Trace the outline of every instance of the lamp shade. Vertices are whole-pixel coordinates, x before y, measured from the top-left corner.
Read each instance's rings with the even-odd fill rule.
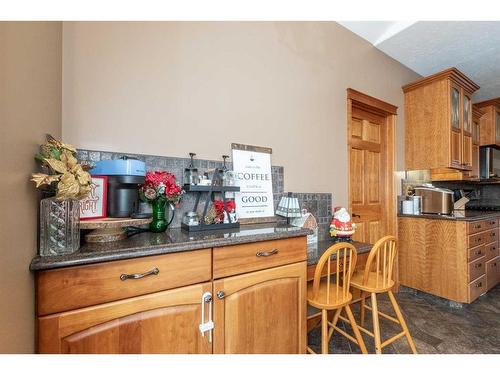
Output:
[[[276,215],[289,218],[292,217],[302,217],[301,211],[299,205],[298,198],[292,197],[292,193],[289,192],[287,195],[282,197],[279,203],[276,211]]]

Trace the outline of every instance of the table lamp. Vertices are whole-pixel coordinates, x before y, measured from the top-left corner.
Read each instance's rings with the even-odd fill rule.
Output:
[[[301,211],[299,205],[298,198],[292,197],[292,193],[288,191],[287,195],[282,197],[279,203],[275,214],[287,218],[287,224],[290,224],[290,217],[302,217]]]

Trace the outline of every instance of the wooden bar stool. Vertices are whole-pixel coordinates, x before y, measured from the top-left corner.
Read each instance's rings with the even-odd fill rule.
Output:
[[[376,353],[381,354],[384,347],[395,341],[405,335],[413,354],[417,353],[416,348],[398,304],[391,290],[395,283],[393,277],[395,260],[397,252],[396,245],[397,239],[393,236],[386,236],[377,241],[371,250],[366,263],[365,269],[355,272],[352,277],[351,286],[360,291],[361,298],[352,303],[361,302],[360,311],[360,323],[359,330],[374,338]],[[381,343],[381,337],[379,321],[379,316],[398,324],[402,327],[402,332],[397,334]],[[397,317],[397,318],[379,311],[377,304],[377,294],[387,293]],[[373,322],[373,332],[370,331],[363,327],[365,319],[365,309],[371,310]],[[371,307],[366,305],[365,300],[370,295],[371,299]],[[352,320],[341,316],[340,319],[346,322],[350,323]]]
[[[352,275],[355,268],[357,257],[357,253],[355,248],[352,244],[346,243],[339,243],[330,247],[321,257],[316,267],[312,285],[308,284],[307,296],[309,305],[321,310],[321,325],[322,329],[321,350],[322,354],[328,354],[329,341],[333,333],[337,329],[336,325],[339,317],[343,309],[346,311],[348,318],[352,325],[355,337],[352,336],[342,331],[345,337],[359,345],[363,353],[367,353],[365,345],[349,305],[352,300],[352,295],[349,290]],[[328,319],[328,311],[336,310],[334,314],[331,323]],[[308,346],[307,351],[314,354],[316,353]],[[308,317],[308,319],[313,318],[319,314]],[[324,269],[326,265],[326,274]]]

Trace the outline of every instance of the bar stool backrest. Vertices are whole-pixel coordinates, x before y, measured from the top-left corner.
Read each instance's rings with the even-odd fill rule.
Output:
[[[396,244],[398,240],[393,236],[385,236],[376,242],[372,248],[367,259],[363,277],[363,284],[366,286],[370,278],[370,274],[373,275],[370,281],[371,286],[378,288],[386,288],[393,282],[394,264],[397,252]],[[373,277],[375,277],[375,282],[373,285]]]
[[[347,299],[352,275],[354,271],[357,259],[357,252],[355,247],[349,243],[337,243],[326,250],[320,259],[316,267],[314,277],[312,299],[317,299],[320,284],[324,268],[326,267],[327,292],[326,297],[326,303]],[[335,275],[330,274],[335,271]],[[331,282],[332,277],[334,282]]]

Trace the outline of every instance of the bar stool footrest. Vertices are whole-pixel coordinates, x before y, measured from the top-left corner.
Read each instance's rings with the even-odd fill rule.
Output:
[[[403,331],[398,334],[388,339],[382,343],[381,344],[381,348],[383,348],[388,345],[400,338],[404,336],[406,334],[405,331]]]
[[[373,332],[372,332],[365,328],[359,325],[357,326],[359,330],[367,334],[373,338],[374,336]],[[349,320],[341,315],[340,314],[339,319],[347,323],[351,324]]]
[[[391,316],[380,311],[379,310],[378,315],[383,317],[399,325],[400,325],[400,322],[395,318]],[[365,304],[365,308],[368,310],[372,311],[372,308],[369,306]]]
[[[351,341],[359,345],[358,341],[352,336],[343,330],[335,326],[333,326],[329,321],[329,326],[334,329],[333,330],[338,332]]]

